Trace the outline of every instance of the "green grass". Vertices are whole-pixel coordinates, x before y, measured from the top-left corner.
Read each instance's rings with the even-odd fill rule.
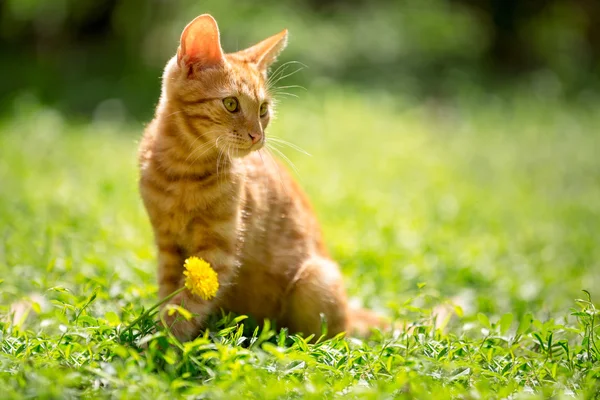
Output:
[[[332,89],[285,101],[269,133],[288,139],[313,154],[309,157],[287,149],[320,216],[331,251],[342,267],[352,300],[392,316],[412,320],[418,328],[409,334],[375,333],[370,340],[336,338],[312,344],[259,323],[218,315],[210,321],[211,332],[190,343],[179,344],[163,330],[153,333],[153,318],[148,318],[130,334],[123,328],[156,302],[155,261],[150,228],[137,193],[135,152],[143,126],[72,123],[51,111],[21,102],[11,119],[0,124],[0,293],[0,383],[3,398],[173,398],[181,395],[197,398],[230,398],[234,392],[243,398],[509,398],[597,398],[600,385],[599,318],[583,289],[588,289],[596,300],[600,293],[600,123],[599,104],[565,104],[527,94],[505,100],[481,95],[447,104],[414,105],[385,95],[363,95]],[[434,306],[446,302],[458,303],[457,313],[444,331],[434,328],[428,319]],[[29,317],[15,318],[9,310],[17,304],[29,306]]]

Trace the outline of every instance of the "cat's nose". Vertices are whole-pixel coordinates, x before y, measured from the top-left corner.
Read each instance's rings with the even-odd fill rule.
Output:
[[[259,133],[248,133],[248,134],[251,139],[253,144],[257,143],[261,138],[262,135]]]

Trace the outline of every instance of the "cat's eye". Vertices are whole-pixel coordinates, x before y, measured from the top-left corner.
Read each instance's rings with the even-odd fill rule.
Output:
[[[260,113],[260,117],[265,117],[267,115],[268,111],[268,102],[267,104],[266,102],[261,104],[259,112]]]
[[[228,111],[233,113],[239,111],[239,104],[238,100],[234,97],[228,97],[222,100],[225,107]]]

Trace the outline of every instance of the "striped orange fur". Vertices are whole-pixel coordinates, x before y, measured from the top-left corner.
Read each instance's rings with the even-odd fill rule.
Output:
[[[266,140],[265,131],[274,110],[266,72],[286,43],[288,34],[285,30],[243,51],[225,55],[221,49],[217,24],[210,15],[200,15],[184,29],[177,54],[167,63],[162,82],[162,93],[154,118],[145,131],[139,153],[141,194],[154,231],[158,252],[159,295],[162,299],[183,285],[183,261],[190,256],[198,256],[209,262],[218,273],[220,288],[216,298],[206,302],[184,291],[170,301],[185,307],[196,316],[190,321],[181,321],[165,314],[166,321],[179,339],[191,339],[200,332],[207,315],[221,308],[238,313],[252,315],[259,320],[269,318],[295,332],[320,335],[322,315],[327,323],[329,336],[350,329],[351,317],[339,268],[328,256],[317,220],[303,191],[280,164],[259,152]],[[362,311],[356,327],[375,317]]]

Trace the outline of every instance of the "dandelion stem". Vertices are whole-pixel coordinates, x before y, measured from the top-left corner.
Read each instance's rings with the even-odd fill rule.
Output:
[[[129,324],[125,330],[125,332],[131,331],[132,328],[139,322],[153,311],[172,298],[186,289],[184,285],[182,287],[174,291],[174,292],[167,296],[163,299],[155,304],[150,308],[143,313],[137,318],[132,322]]]

